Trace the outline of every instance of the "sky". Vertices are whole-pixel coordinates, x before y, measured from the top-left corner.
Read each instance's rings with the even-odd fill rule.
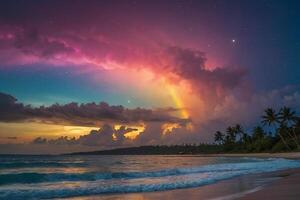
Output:
[[[87,1],[81,0],[67,1],[1,0],[0,6],[0,153],[59,153],[77,151],[84,151],[141,145],[197,143],[212,142],[215,131],[222,130],[227,126],[239,123],[247,129],[258,123],[264,109],[270,107],[277,109],[285,105],[300,112],[300,24],[299,1],[258,0],[254,1],[188,0],[183,1],[173,0],[131,0]]]

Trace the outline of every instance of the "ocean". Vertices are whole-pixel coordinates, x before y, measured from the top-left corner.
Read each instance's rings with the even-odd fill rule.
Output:
[[[0,156],[0,199],[10,200],[25,199],[46,199],[59,198],[82,197],[94,195],[100,195],[149,192],[171,190],[177,189],[199,187],[227,179],[243,175],[274,171],[300,167],[300,161],[296,160],[267,158],[269,159],[253,158],[209,157],[193,156],[144,156],[140,155],[136,156],[132,155],[128,156],[99,156],[95,155],[91,156],[86,155],[66,156]]]

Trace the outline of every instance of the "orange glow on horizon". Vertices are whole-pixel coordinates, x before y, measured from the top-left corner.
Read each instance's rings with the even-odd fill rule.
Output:
[[[137,129],[132,131],[131,131],[123,135],[127,138],[130,139],[134,140],[132,139],[134,139],[142,132],[145,130],[145,126],[144,124],[142,125],[131,125],[133,126],[129,125],[128,126],[126,125],[125,124],[126,128],[128,128]],[[114,129],[117,130],[118,130],[122,127],[120,126],[125,126],[120,124],[119,124],[115,124],[117,125],[114,125]]]

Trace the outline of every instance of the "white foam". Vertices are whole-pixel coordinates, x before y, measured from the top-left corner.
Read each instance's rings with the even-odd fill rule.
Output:
[[[159,171],[130,173],[122,173],[114,178],[110,179],[91,181],[76,181],[52,183],[44,183],[13,186],[0,187],[0,199],[19,199],[42,198],[56,198],[80,196],[95,195],[99,194],[116,193],[143,192],[159,191],[175,189],[196,187],[213,183],[222,180],[232,178],[238,176],[263,172],[270,172],[278,170],[300,167],[300,161],[283,159],[268,159],[264,160],[248,160],[248,162],[234,163],[227,163],[207,165],[201,166],[202,167],[168,169]]]

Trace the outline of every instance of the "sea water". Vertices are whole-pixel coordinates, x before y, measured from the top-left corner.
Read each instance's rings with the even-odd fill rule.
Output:
[[[79,156],[7,156],[0,156],[0,199],[46,199],[98,195],[125,193],[152,192],[185,188],[198,187],[238,176],[300,167],[300,161],[296,160],[268,158],[270,159],[246,158],[214,157],[188,156],[132,156],[105,156],[89,155]]]

